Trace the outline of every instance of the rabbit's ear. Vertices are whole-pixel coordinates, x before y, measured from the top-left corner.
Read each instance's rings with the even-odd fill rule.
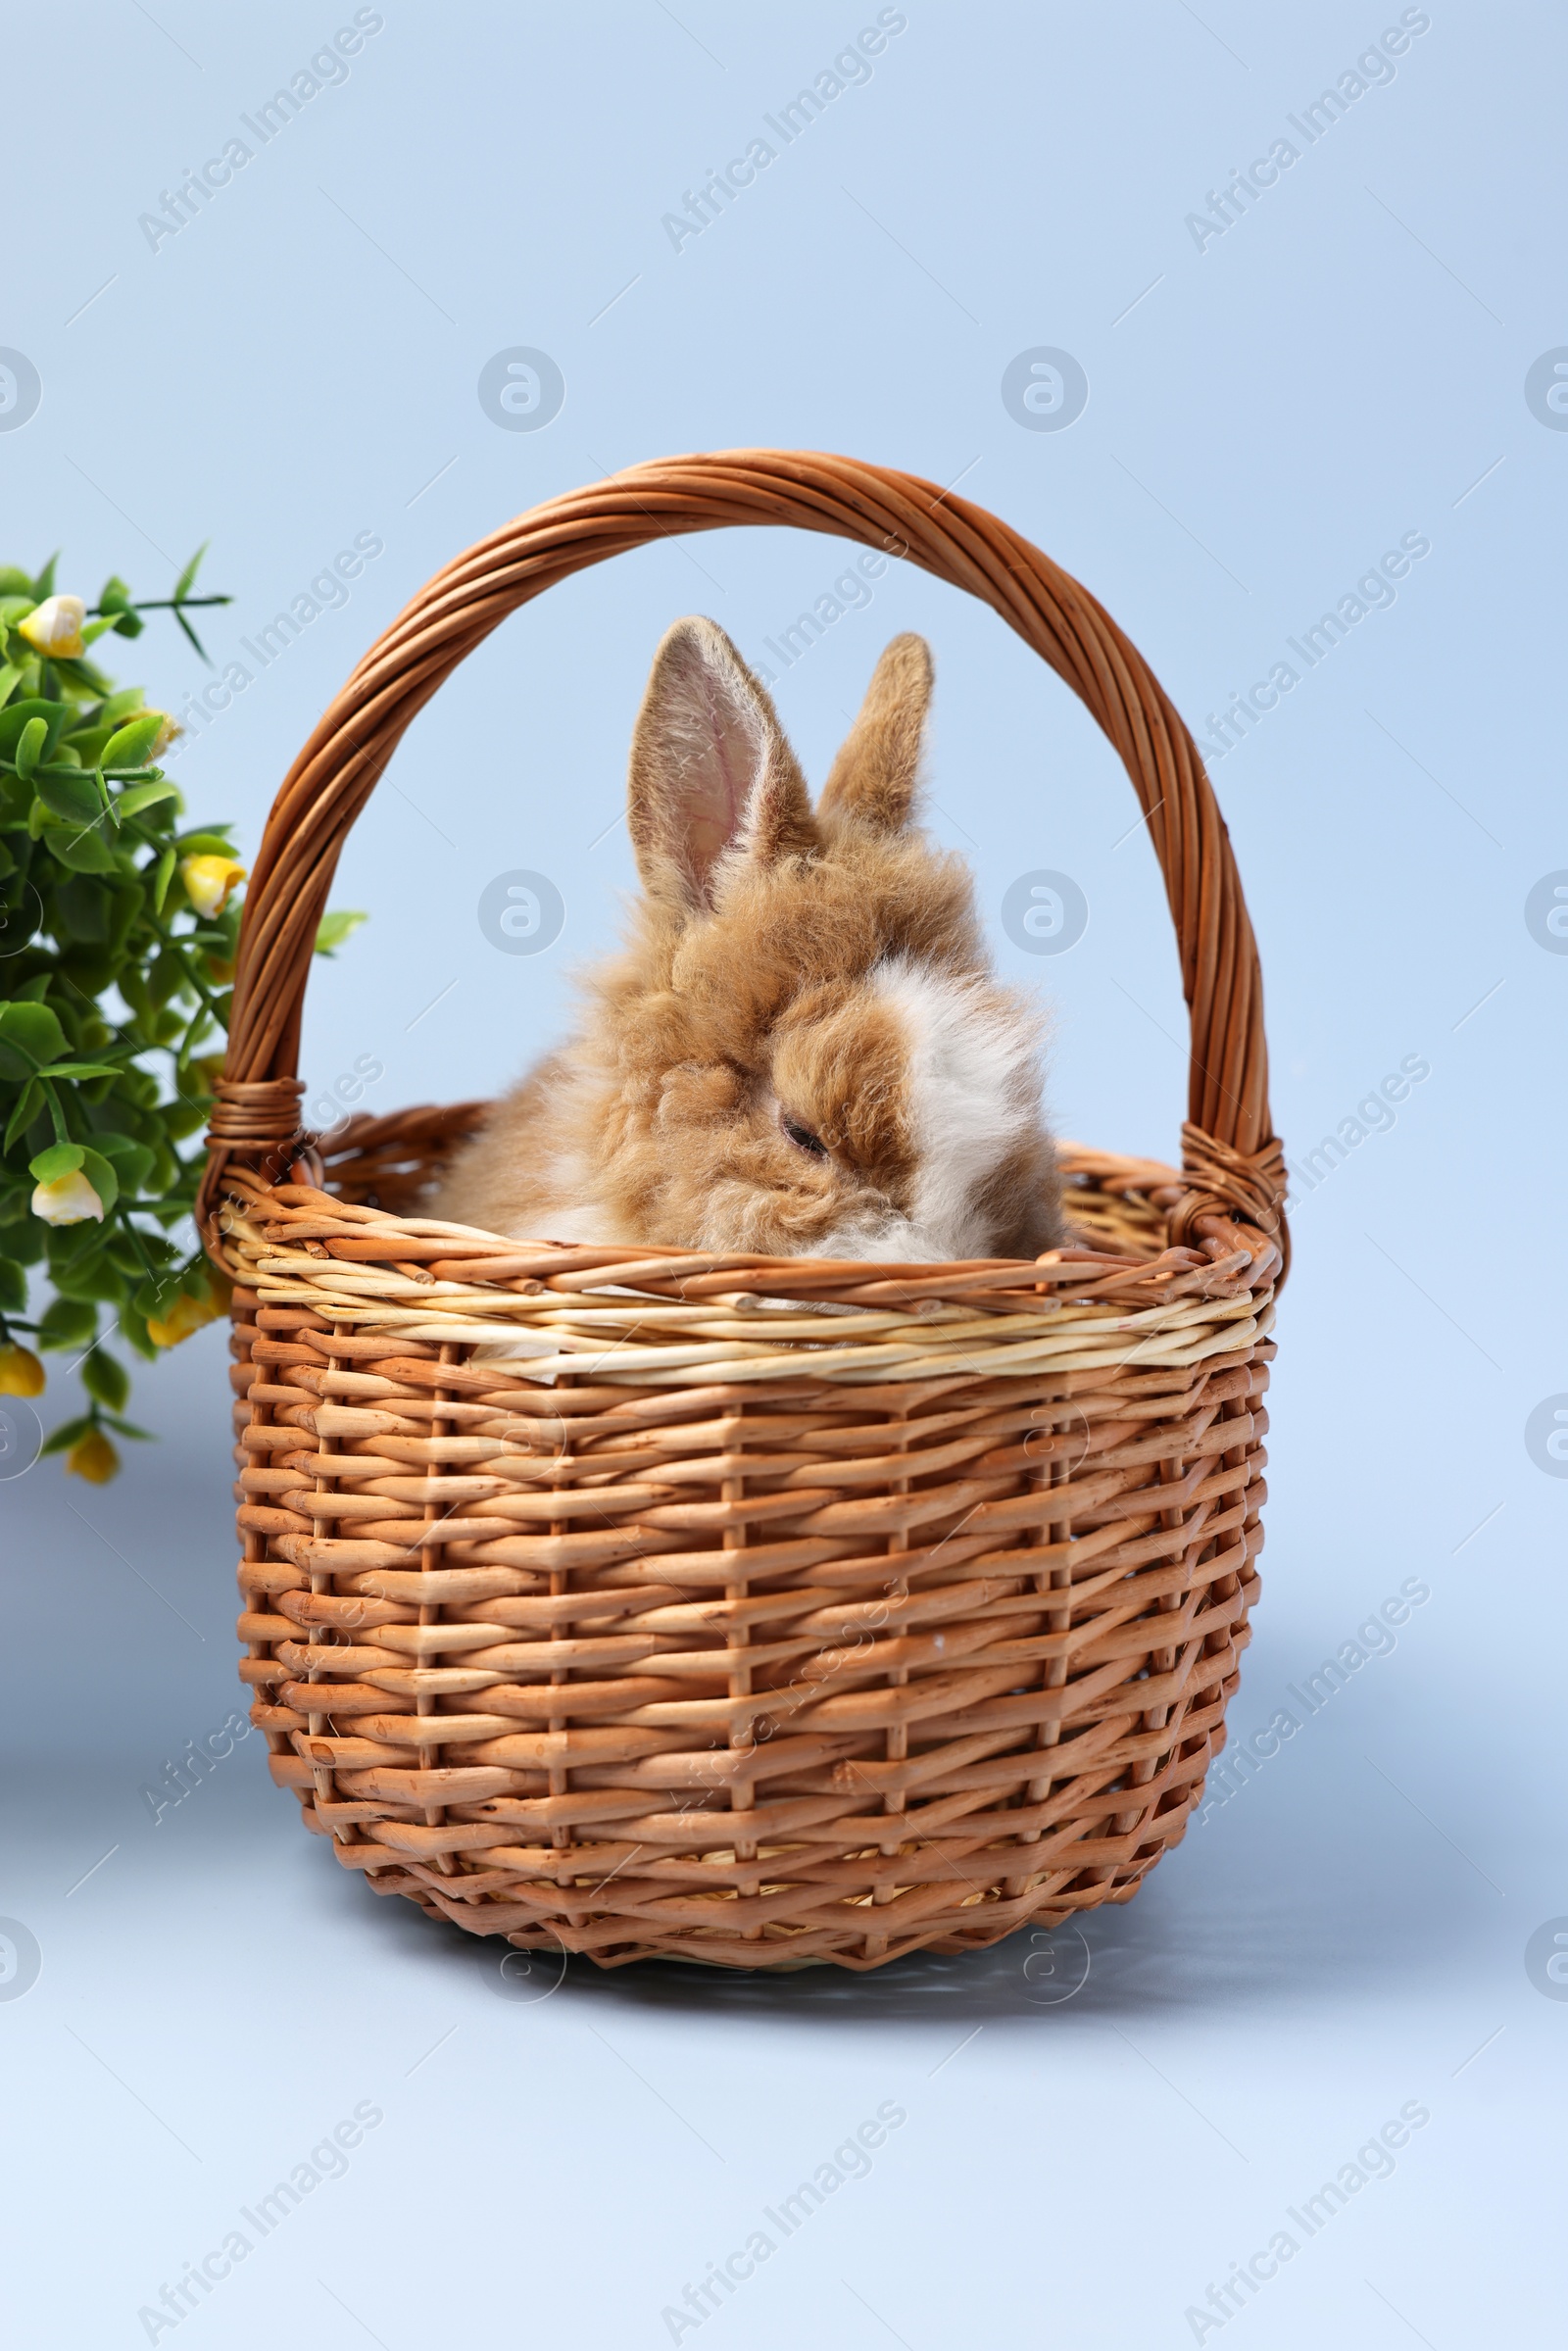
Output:
[[[765,862],[815,852],[821,845],[804,779],[766,693],[723,631],[710,619],[695,616],[676,621],[659,647],[634,731],[629,769],[628,820],[641,877],[649,894],[696,911],[711,906],[716,864],[730,851]]]
[[[818,805],[824,817],[852,817],[885,834],[899,831],[908,820],[914,801],[925,721],[933,685],[933,664],[928,645],[920,636],[906,632],[890,642],[880,658],[858,715],[833,765]]]

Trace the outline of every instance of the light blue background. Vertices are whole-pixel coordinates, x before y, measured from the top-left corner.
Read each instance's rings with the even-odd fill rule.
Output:
[[[1183,221],[1399,15],[1342,0],[1294,15],[1230,0],[1102,9],[912,5],[887,52],[704,234],[673,251],[660,220],[874,17],[847,6],[388,7],[363,53],[181,232],[152,251],[137,221],[352,14],[96,0],[9,22],[4,343],[38,367],[40,411],[0,444],[5,561],[64,553],[60,585],[91,594],[111,568],[157,595],[204,536],[220,664],[363,530],[385,552],[179,759],[193,816],[232,816],[253,852],[276,781],[354,661],[431,570],[517,510],[644,457],[755,443],[837,449],[958,483],[1082,577],[1134,638],[1197,730],[1408,531],[1432,553],[1215,770],[1265,959],[1279,1128],[1296,1158],[1409,1054],[1432,1074],[1297,1210],[1297,1268],[1282,1306],[1265,1592],[1232,1727],[1246,1737],[1407,1577],[1432,1592],[1397,1638],[1120,1910],[1089,1922],[1090,1981],[1058,2005],[1029,1941],[861,1980],[738,1984],[672,1969],[576,1974],[537,2005],[495,1997],[484,1952],[340,1874],[267,1781],[256,1738],[155,1830],[138,1788],[236,1704],[221,1342],[211,1332],[138,1382],[136,1410],[163,1433],[107,1492],[66,1484],[52,1462],[0,1493],[7,1543],[11,1828],[0,1899],[43,1946],[41,1981],[0,2016],[18,2119],[7,2135],[10,2333],[26,2344],[145,2341],[136,2314],[362,2099],[386,2115],[350,2163],[186,2321],[190,2343],[668,2342],[660,2313],[884,2099],[909,2113],[883,2152],[701,2331],[705,2345],[1172,2347],[1196,2339],[1185,2312],[1410,2099],[1432,2122],[1223,2331],[1261,2347],[1537,2340],[1561,2304],[1561,2116],[1568,2011],[1526,1978],[1526,1939],[1568,1907],[1562,1835],[1563,1483],[1527,1458],[1525,1417],[1568,1383],[1562,1235],[1564,959],[1526,934],[1526,892],[1568,858],[1560,755],[1565,438],[1526,409],[1526,367],[1568,337],[1561,261],[1565,23],[1545,6],[1433,5],[1430,29],[1238,223],[1200,252]],[[569,963],[609,942],[631,862],[619,812],[627,732],[655,642],[679,612],[711,612],[753,657],[840,572],[850,551],[776,530],[664,544],[567,583],[493,637],[416,725],[350,846],[334,899],[373,920],[312,987],[305,1070],[315,1095],[364,1053],[386,1064],[370,1107],[494,1089],[559,1029]],[[1088,934],[1057,963],[1000,954],[1054,1001],[1057,1123],[1104,1147],[1173,1155],[1185,1094],[1177,967],[1153,859],[1117,762],[1067,692],[981,607],[897,569],[782,681],[780,710],[818,779],[887,636],[918,626],[938,656],[933,827],[972,857],[991,914],[1020,871],[1063,868],[1090,899]],[[559,946],[535,959],[497,955],[474,916],[484,884],[514,866],[550,873],[568,908]],[[518,343],[550,352],[568,389],[547,430],[498,431],[475,397],[485,360]],[[998,390],[1006,362],[1037,344],[1074,353],[1092,391],[1069,430],[1020,430]],[[119,666],[176,706],[207,674],[158,620]]]

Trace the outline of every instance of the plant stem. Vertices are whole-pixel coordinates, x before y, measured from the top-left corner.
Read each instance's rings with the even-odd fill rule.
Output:
[[[214,595],[154,600],[137,600],[129,605],[102,606],[87,608],[88,616],[102,616],[107,612],[118,616],[126,610],[139,611],[163,609],[177,610],[226,605],[236,600],[230,595]]]
[[[66,1125],[62,1108],[53,1084],[39,1075],[34,1081],[39,1085],[49,1108],[54,1128],[57,1145],[69,1145],[72,1139]]]
[[[184,954],[180,952],[179,958],[189,983],[195,990],[202,1004],[220,1028],[225,1026],[217,1008],[216,1001],[207,990],[199,975],[192,970]],[[178,951],[190,945],[191,934],[176,935],[165,928],[162,923],[155,920],[153,928],[166,947]]]
[[[161,1290],[162,1282],[145,1249],[143,1238],[130,1220],[128,1209],[122,1204],[119,1204],[116,1211],[116,1218],[129,1239],[155,1291]]]

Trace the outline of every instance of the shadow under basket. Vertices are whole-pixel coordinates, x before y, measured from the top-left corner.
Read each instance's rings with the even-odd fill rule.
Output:
[[[1269,1326],[1286,1254],[1280,1149],[1270,1132],[1257,959],[1225,831],[1190,737],[1145,665],[1089,594],[993,515],[913,477],[829,456],[747,451],[645,465],[526,514],[439,573],[363,661],[296,762],[273,809],[245,908],[227,1069],[214,1121],[202,1229],[234,1287],[242,1665],[274,1773],[342,1865],[471,1932],[612,1965],[655,1956],[757,1970],[827,1962],[864,1971],[920,1948],[956,1953],[1130,1894],[1183,1829],[1219,1745],[1257,1586]],[[321,1149],[298,1130],[297,1038],[311,945],[343,837],[409,720],[465,654],[514,608],[581,565],[668,532],[760,522],[828,531],[895,552],[989,602],[1081,695],[1128,764],[1167,884],[1195,1038],[1182,1169],[1065,1147],[1073,1244],[1037,1260],[902,1266],[503,1239],[421,1214],[431,1180],[484,1104],[359,1118]]]

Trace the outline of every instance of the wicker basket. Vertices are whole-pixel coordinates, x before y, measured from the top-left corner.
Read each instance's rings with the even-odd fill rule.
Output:
[[[863,1971],[923,1946],[954,1953],[1129,1895],[1182,1831],[1218,1746],[1256,1592],[1271,1299],[1286,1263],[1281,1151],[1270,1131],[1257,955],[1224,826],[1188,732],[1137,653],[1086,591],[994,515],[918,478],[827,455],[750,451],[652,463],[532,511],[439,572],[365,658],[301,753],[273,808],[245,906],[228,1061],[211,1135],[202,1229],[234,1289],[243,1664],[273,1770],[342,1865],[471,1932],[615,1965],[655,1955],[751,1969],[825,1961]],[[1069,1208],[1083,1244],[1032,1262],[895,1266],[506,1241],[420,1215],[421,1189],[484,1104],[355,1120],[324,1160],[299,1127],[298,1037],[312,944],[343,838],[416,711],[502,618],[565,575],[661,535],[768,522],[887,546],[991,605],[1080,695],[1127,764],[1166,879],[1193,1028],[1183,1169],[1069,1150]],[[523,1337],[536,1352],[496,1361],[484,1344]]]

